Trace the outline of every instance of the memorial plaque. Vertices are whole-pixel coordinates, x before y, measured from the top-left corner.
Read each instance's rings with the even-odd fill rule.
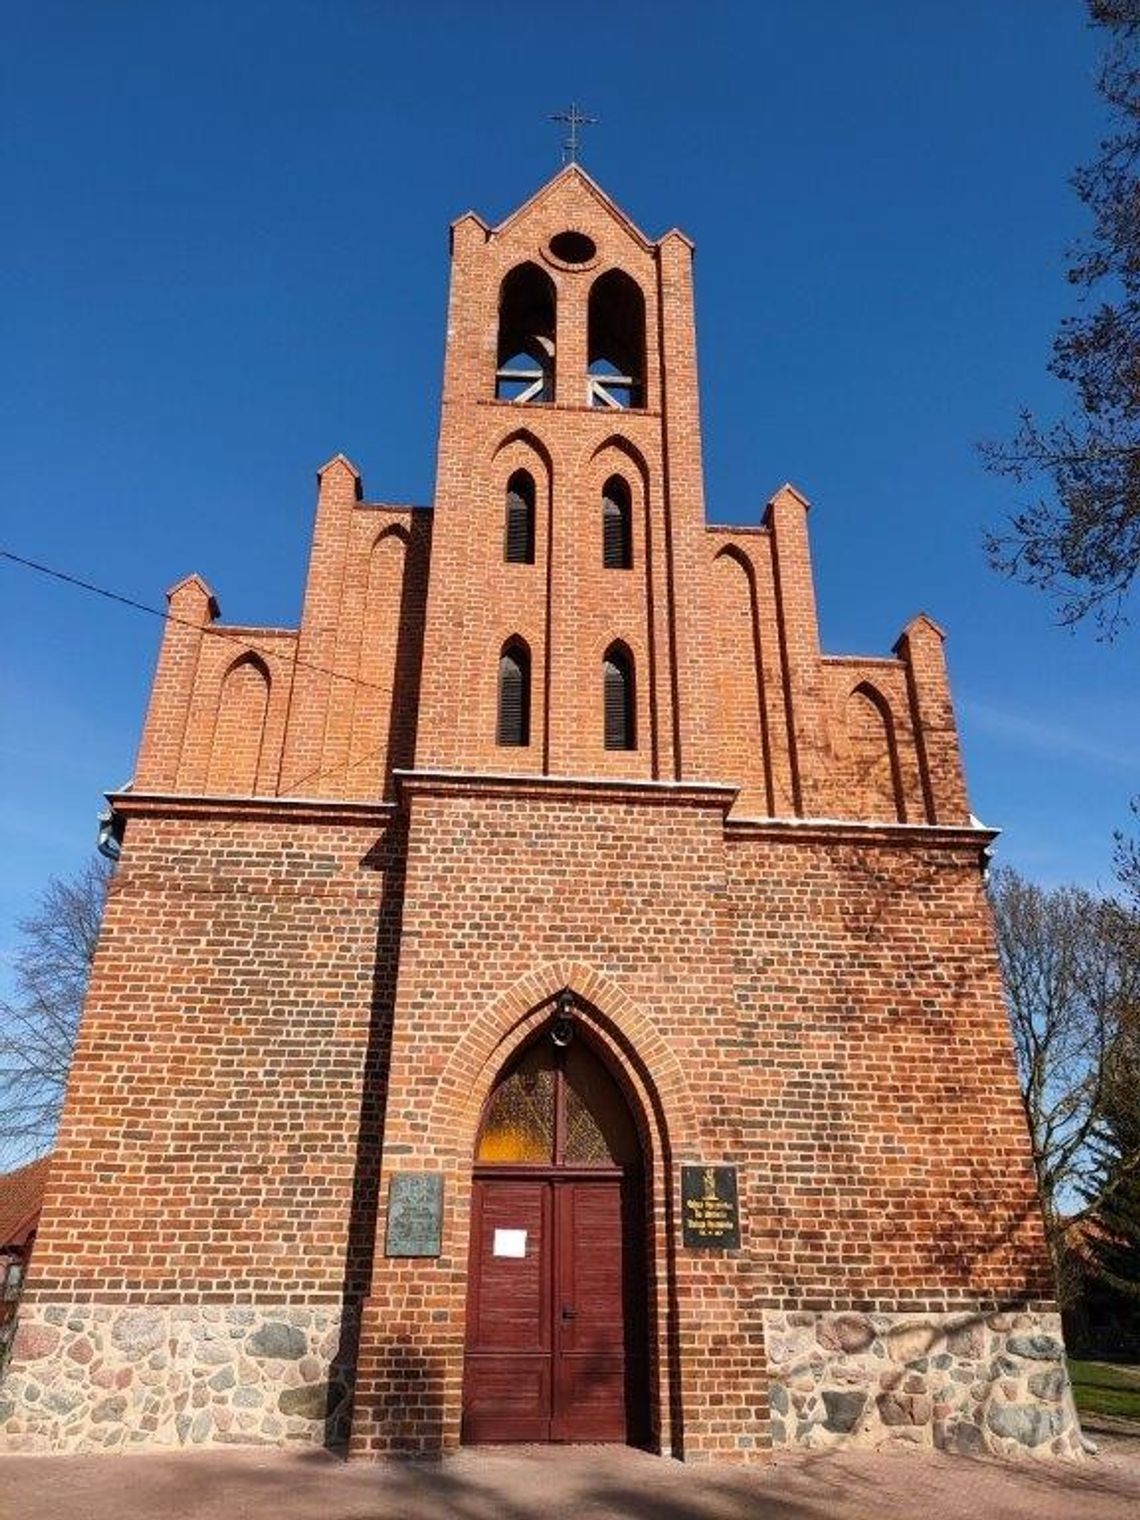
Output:
[[[731,1166],[686,1166],[681,1167],[683,1243],[685,1247],[734,1249],[740,1247],[740,1230],[736,1168]]]
[[[386,1255],[390,1257],[422,1257],[439,1256],[441,1252],[443,1179],[439,1174],[398,1172],[390,1178],[386,1240]]]

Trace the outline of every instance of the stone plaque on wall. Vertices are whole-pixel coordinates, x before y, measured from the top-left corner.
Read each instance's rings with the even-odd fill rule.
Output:
[[[685,1165],[681,1167],[683,1244],[688,1248],[710,1248],[733,1249],[740,1247],[740,1227],[736,1168],[732,1166],[703,1166]]]
[[[439,1174],[399,1172],[390,1176],[385,1255],[391,1257],[420,1257],[439,1256],[441,1252],[443,1179]]]

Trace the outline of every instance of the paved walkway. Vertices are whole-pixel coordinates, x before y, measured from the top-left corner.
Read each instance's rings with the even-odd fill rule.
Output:
[[[0,1457],[0,1520],[1135,1520],[1140,1514],[1140,1457],[1112,1449],[1081,1464],[1004,1464],[931,1453],[784,1455],[756,1469],[687,1466],[623,1448],[553,1448],[472,1449],[442,1461],[346,1467],[327,1454],[226,1450],[85,1457]]]

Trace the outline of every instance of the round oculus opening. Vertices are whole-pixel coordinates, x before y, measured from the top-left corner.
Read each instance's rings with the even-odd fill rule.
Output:
[[[589,262],[596,254],[596,245],[592,239],[583,233],[574,231],[564,231],[551,238],[549,248],[554,257],[566,264],[579,265]]]

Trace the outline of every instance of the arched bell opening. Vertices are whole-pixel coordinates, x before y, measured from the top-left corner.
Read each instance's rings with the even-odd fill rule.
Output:
[[[591,287],[588,305],[588,358],[587,401],[592,407],[616,409],[645,407],[646,347],[646,312],[644,295],[635,281],[622,270],[612,269],[597,278]]]
[[[497,399],[518,403],[549,402],[554,399],[554,377],[556,310],[556,289],[550,277],[534,263],[526,262],[509,271],[500,288],[495,395]]]
[[[640,1124],[624,1085],[580,1021],[557,1007],[551,1019],[506,1063],[488,1096],[478,1130],[474,1154],[462,1423],[463,1442],[615,1442],[645,1445],[650,1432],[645,1157]]]

